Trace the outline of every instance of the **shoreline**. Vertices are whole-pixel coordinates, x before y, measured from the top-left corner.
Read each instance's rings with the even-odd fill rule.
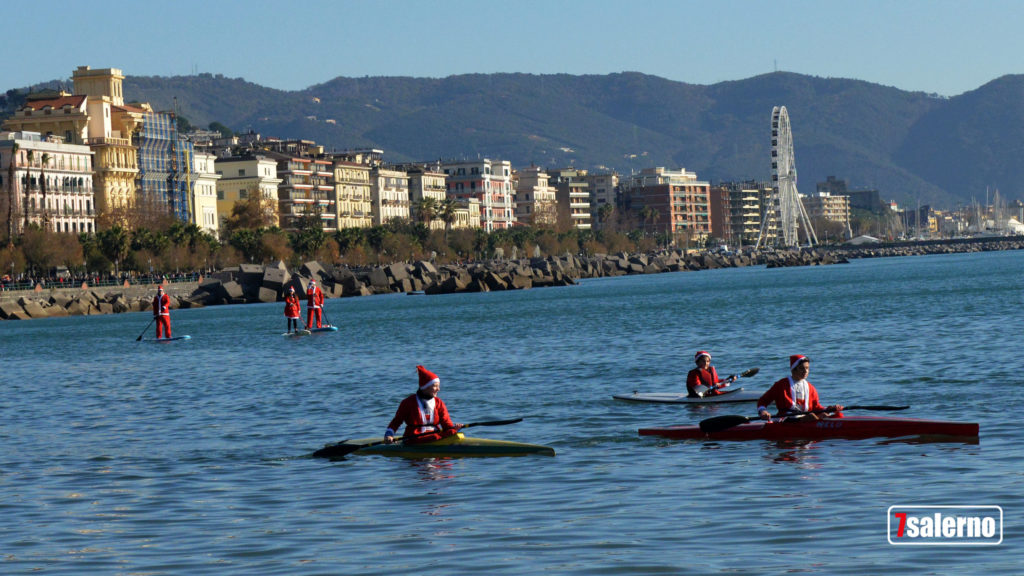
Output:
[[[325,266],[317,262],[308,262],[292,272],[281,262],[268,266],[246,264],[217,272],[193,282],[164,283],[164,290],[171,298],[171,309],[194,308],[225,304],[280,302],[290,286],[303,295],[310,280],[315,278],[328,299],[404,292],[424,295],[466,292],[484,292],[575,285],[580,279],[764,265],[768,268],[840,264],[852,259],[1014,250],[1024,249],[1024,236],[858,246],[837,246],[731,255],[706,253],[685,254],[680,250],[665,250],[642,254],[604,254],[474,262],[460,265],[436,265],[427,261],[354,268]],[[157,284],[128,285],[118,287],[36,288],[32,290],[0,292],[0,318],[8,320],[148,311]]]

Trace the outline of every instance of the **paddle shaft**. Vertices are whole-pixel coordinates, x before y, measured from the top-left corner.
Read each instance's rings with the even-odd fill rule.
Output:
[[[725,415],[702,420],[699,424],[700,430],[706,434],[718,432],[743,424],[753,421],[760,420],[760,417],[750,417],[739,415]],[[850,406],[845,406],[843,410],[865,410],[888,411],[908,410],[909,406],[869,405],[852,405]],[[811,413],[804,413],[791,415],[785,417],[802,417]],[[828,414],[833,412],[825,412]]]
[[[379,445],[387,443],[386,440],[382,440],[366,444],[352,445],[344,445],[344,441],[336,444],[330,445],[320,449],[313,453],[313,457],[339,458],[362,448]],[[458,431],[467,428],[477,426],[496,426],[512,424],[522,421],[523,418],[479,422],[469,423],[461,426]],[[409,440],[429,436],[437,433],[437,431],[416,434],[400,439],[402,442]]]
[[[140,334],[136,339],[136,341],[141,341],[142,338],[146,331],[148,331],[153,322],[155,321],[156,317],[154,316],[147,325],[146,327]]]
[[[741,378],[745,378],[750,377],[755,375],[759,372],[759,368],[755,367],[747,370],[743,372],[735,378],[730,382],[726,383],[725,387],[738,380]],[[706,392],[712,388],[705,386],[701,385],[696,387],[695,386],[695,391],[698,395],[698,397],[703,397]]]

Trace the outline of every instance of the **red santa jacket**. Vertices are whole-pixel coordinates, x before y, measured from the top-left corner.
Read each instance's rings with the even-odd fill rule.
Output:
[[[777,415],[781,416],[788,412],[795,405],[792,377],[787,377],[775,382],[771,387],[757,402],[758,411],[774,402],[778,410]],[[811,383],[807,382],[808,391],[805,405],[795,407],[799,411],[821,412],[827,411],[820,403],[818,393]]]
[[[152,304],[154,317],[157,316],[169,316],[169,296],[165,293],[154,297]]]
[[[323,293],[318,285],[312,285],[307,290],[307,303],[310,308],[318,308],[322,307],[324,299]]]
[[[428,416],[426,403],[416,394],[412,394],[401,402],[392,421],[389,423],[386,435],[393,435],[404,422],[406,427],[403,437],[408,438],[413,435],[432,431],[428,425],[441,426],[442,433],[430,434],[417,438],[412,442],[429,442],[457,432],[451,419],[445,404],[439,397],[434,397],[434,409]]]
[[[694,397],[698,396],[695,390],[696,387],[702,385],[711,388],[716,384],[722,381],[718,377],[716,369],[711,365],[707,370],[702,369],[698,367],[690,370],[687,376],[687,388],[689,396]],[[714,394],[718,392],[709,390],[706,394]]]
[[[288,318],[299,318],[300,314],[300,301],[298,296],[293,293],[291,293],[285,297],[285,304],[284,315]]]

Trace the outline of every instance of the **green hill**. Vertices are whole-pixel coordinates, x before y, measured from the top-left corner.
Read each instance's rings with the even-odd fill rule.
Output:
[[[481,157],[511,160],[512,165],[612,169],[625,173],[653,166],[690,169],[707,181],[769,179],[771,107],[785,104],[790,116],[800,191],[809,192],[829,174],[846,179],[853,188],[878,188],[883,198],[948,208],[982,197],[986,187],[998,188],[1005,199],[1021,198],[1016,182],[1024,181],[1024,164],[1018,162],[1024,142],[1024,76],[1006,76],[961,96],[945,99],[856,80],[824,78],[781,72],[707,86],[693,85],[637,73],[589,75],[472,74],[437,79],[397,77],[337,78],[301,91],[286,92],[219,75],[125,78],[126,98],[166,110],[175,107],[197,127],[218,121],[238,131],[252,130],[271,137],[313,139],[330,150],[382,148],[388,161]]]

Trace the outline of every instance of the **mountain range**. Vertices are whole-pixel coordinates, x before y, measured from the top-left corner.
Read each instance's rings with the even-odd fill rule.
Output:
[[[881,197],[911,207],[918,203],[944,209],[984,201],[996,189],[1008,201],[1024,197],[1024,75],[1006,75],[965,94],[947,98],[850,79],[825,78],[782,72],[710,85],[689,84],[635,72],[603,75],[470,74],[436,78],[387,77],[339,78],[298,91],[282,91],[217,74],[166,77],[127,76],[124,83],[126,101],[150,102],[156,110],[176,110],[197,127],[219,122],[239,132],[255,131],[266,137],[312,139],[329,151],[368,148],[384,149],[386,161],[395,162],[485,157],[512,161],[513,167],[582,168],[628,173],[649,167],[684,168],[711,182],[770,179],[771,108],[786,105],[791,122],[799,191],[809,193],[830,174],[847,181],[851,189],[878,189]]]

